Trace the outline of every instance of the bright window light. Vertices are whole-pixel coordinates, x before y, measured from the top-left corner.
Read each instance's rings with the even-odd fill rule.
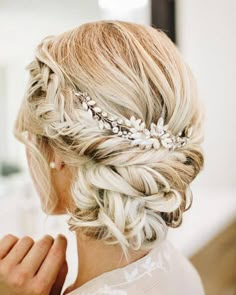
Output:
[[[102,9],[109,10],[130,10],[139,8],[143,7],[147,5],[149,0],[98,0],[99,7]]]

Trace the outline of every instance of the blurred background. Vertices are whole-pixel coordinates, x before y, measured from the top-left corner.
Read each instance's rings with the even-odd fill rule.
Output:
[[[207,295],[236,295],[236,289],[236,155],[235,151],[236,141],[236,104],[235,93],[236,61],[235,57],[236,47],[236,1],[232,0],[223,1],[217,0],[118,0],[64,0],[58,1],[0,0],[0,168],[0,237],[7,233],[12,233],[19,236],[30,235],[37,238],[46,233],[56,234],[60,232],[64,233],[70,241],[68,250],[69,270],[67,282],[73,282],[77,266],[71,256],[75,250],[74,235],[67,230],[66,217],[47,217],[40,210],[40,205],[28,174],[24,148],[14,137],[12,133],[14,122],[27,82],[26,66],[33,57],[35,47],[45,36],[57,34],[87,22],[102,19],[117,19],[152,25],[165,31],[178,47],[194,73],[198,83],[199,93],[205,104],[207,112],[204,147],[205,153],[205,167],[192,186],[194,198],[192,208],[185,214],[182,226],[177,229],[170,229],[168,235],[175,246],[191,259],[201,275]]]

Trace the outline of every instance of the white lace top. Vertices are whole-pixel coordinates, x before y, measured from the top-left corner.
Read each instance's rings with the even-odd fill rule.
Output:
[[[73,295],[144,295],[142,294],[154,295],[205,295],[200,277],[196,270],[187,258],[176,249],[170,242],[166,240],[159,246],[151,250],[147,255],[136,261],[122,268],[119,268],[105,273],[91,280],[68,294]]]

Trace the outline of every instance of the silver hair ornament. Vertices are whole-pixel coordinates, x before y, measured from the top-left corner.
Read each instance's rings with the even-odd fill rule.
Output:
[[[96,103],[86,92],[74,91],[74,93],[79,99],[83,109],[89,113],[91,117],[95,119],[98,123],[100,129],[106,129],[111,130],[111,132],[123,138],[130,139],[131,141],[131,145],[134,146],[138,145],[140,148],[149,150],[150,148],[158,149],[162,146],[167,149],[173,150],[177,148],[185,145],[188,143],[192,133],[192,126],[188,128],[186,132],[186,136],[181,136],[182,132],[181,132],[176,136],[172,135],[171,131],[168,129],[168,125],[164,125],[164,121],[163,117],[160,117],[157,123],[151,123],[151,127],[150,130],[145,127],[145,122],[142,122],[141,119],[137,119],[132,115],[129,120],[127,119],[124,120],[114,115],[110,114],[98,107]]]

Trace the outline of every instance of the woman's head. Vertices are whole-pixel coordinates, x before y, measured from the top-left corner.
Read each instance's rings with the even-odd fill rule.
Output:
[[[174,45],[163,32],[151,27],[120,21],[100,21],[86,24],[57,36],[51,36],[44,39],[38,46],[35,53],[35,60],[29,65],[30,77],[29,85],[16,124],[16,135],[27,144],[31,171],[41,198],[44,210],[50,213],[68,212],[71,216],[69,223],[72,230],[81,228],[86,235],[112,243],[120,243],[123,249],[144,247],[151,248],[158,241],[164,238],[167,226],[178,226],[181,222],[183,213],[191,200],[190,184],[203,167],[204,159],[201,145],[203,138],[203,111],[201,103],[197,96],[195,83],[191,73]],[[130,145],[127,139],[119,137],[109,131],[99,128],[97,122],[82,109],[74,92],[75,88],[88,93],[102,109],[124,119],[134,116],[145,122],[147,128],[160,117],[164,109],[165,116],[164,120],[173,134],[177,134],[191,124],[194,128],[190,142],[185,146],[172,151],[164,148],[145,150]],[[27,130],[31,136],[31,140],[18,135]],[[56,168],[50,171],[49,164],[52,160],[56,162]]]

